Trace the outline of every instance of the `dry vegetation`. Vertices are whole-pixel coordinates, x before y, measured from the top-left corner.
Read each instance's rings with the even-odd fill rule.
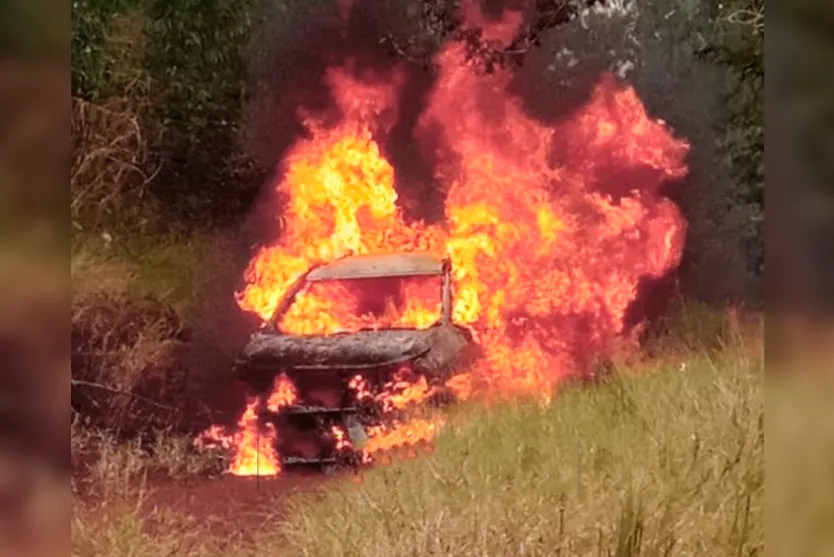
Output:
[[[568,392],[547,410],[531,404],[486,411],[469,411],[465,424],[439,438],[437,455],[418,465],[403,465],[368,476],[366,484],[333,492],[321,503],[292,512],[283,532],[298,555],[635,555],[755,555],[763,551],[763,457],[761,371],[759,364],[735,358],[722,362],[691,362],[686,373],[670,371],[614,384],[600,390]]]
[[[143,420],[141,409],[142,399],[153,399],[154,416],[166,423],[177,417],[175,403],[183,391],[185,374],[179,369],[176,350],[182,346],[182,326],[176,314],[169,308],[150,301],[142,304],[119,294],[98,293],[72,305],[71,334],[73,346],[73,378],[79,392],[75,402],[76,409],[99,418],[99,425],[122,431],[135,429],[137,421]],[[97,389],[92,394],[88,389]]]
[[[74,224],[71,260],[72,294],[70,308],[72,359],[72,446],[75,493],[87,500],[122,500],[122,493],[140,488],[147,474],[171,478],[203,474],[221,469],[222,464],[215,455],[194,454],[191,447],[192,419],[202,408],[195,407],[199,397],[182,358],[188,348],[189,328],[184,318],[200,285],[199,269],[204,250],[203,240],[196,232],[184,238],[163,229],[155,219],[155,200],[146,195],[149,182],[147,145],[137,107],[130,103],[117,101],[104,105],[74,99],[72,117],[71,213]]]
[[[186,376],[178,361],[186,339],[183,322],[176,311],[151,292],[136,291],[135,286],[141,277],[138,266],[122,257],[105,254],[92,256],[88,247],[73,257],[71,268],[73,292],[70,314],[73,382],[73,407],[89,421],[97,426],[129,435],[166,424],[174,424],[182,417],[180,401]]]
[[[158,506],[148,511],[155,487],[146,477],[162,468],[181,478],[210,468],[211,455],[198,455],[176,442],[151,450],[135,445],[104,444],[87,477],[99,495],[79,504],[72,530],[76,555],[178,554],[186,556],[279,554],[286,555],[757,555],[763,552],[763,367],[760,332],[740,334],[727,318],[698,312],[703,321],[692,328],[715,349],[692,350],[695,334],[657,339],[654,359],[620,373],[602,387],[569,389],[545,409],[535,402],[517,402],[487,409],[479,406],[459,407],[437,441],[437,451],[424,457],[371,471],[360,485],[346,480],[319,494],[292,496],[290,513],[247,523],[245,537],[232,543],[210,530],[211,520],[197,504],[192,515]]]
[[[182,254],[169,254],[165,245],[145,245],[158,242],[154,236],[144,236],[154,211],[154,200],[147,195],[151,166],[147,139],[141,116],[144,100],[143,77],[135,62],[141,58],[142,40],[131,46],[130,36],[144,36],[124,24],[132,19],[120,18],[108,32],[107,41],[124,63],[113,70],[111,87],[123,94],[96,103],[73,97],[71,114],[70,213],[73,227],[71,270],[73,289],[70,311],[72,350],[73,407],[88,425],[129,436],[165,424],[175,423],[180,417],[175,394],[181,390],[184,375],[177,365],[177,351],[184,339],[184,326],[169,298],[187,299],[179,292],[161,291],[156,284],[165,284],[165,289],[176,288],[189,277],[175,278],[164,272],[165,260]],[[187,269],[192,260],[181,257],[176,269]]]
[[[214,474],[223,467],[216,455],[194,451],[187,429],[187,374],[179,356],[188,343],[186,319],[201,289],[199,273],[208,242],[192,229],[185,240],[172,234],[178,223],[160,223],[161,198],[149,194],[159,159],[171,164],[186,158],[191,182],[177,191],[220,206],[245,206],[229,194],[231,180],[208,187],[202,173],[212,161],[217,120],[235,126],[238,96],[226,94],[223,83],[237,87],[237,43],[228,38],[229,30],[198,27],[210,18],[194,17],[207,3],[175,8],[152,25],[140,14],[107,18],[104,47],[78,57],[96,102],[73,99],[71,135],[72,298],[71,302],[73,405],[78,412],[71,431],[75,515],[71,521],[74,556],[177,555],[181,557],[264,555],[530,555],[757,555],[763,551],[762,359],[759,332],[739,334],[747,328],[733,316],[690,306],[665,328],[673,332],[649,345],[646,361],[621,370],[609,384],[593,390],[570,389],[546,409],[528,401],[487,410],[477,406],[457,409],[438,441],[435,454],[370,472],[360,486],[347,482],[321,496],[293,496],[290,516],[275,515],[276,501],[265,502],[266,516],[248,521],[238,537],[216,532],[199,499],[185,511],[155,501],[161,481],[183,481]],[[43,500],[67,501],[55,484],[43,479],[11,529],[42,541],[64,515],[44,512]],[[185,47],[178,32],[194,23],[201,48]],[[98,14],[81,12],[81,30],[98,30]],[[17,462],[14,475],[0,469],[0,484],[17,482],[26,466]],[[165,132],[179,138],[170,154],[161,140]],[[168,74],[178,59],[183,72]]]
[[[145,191],[149,178],[146,172],[147,162],[146,141],[136,113],[116,102],[106,106],[90,103],[80,99],[73,99],[71,122],[72,156],[70,171],[71,200],[70,213],[74,226],[96,228],[111,224],[116,215],[121,219],[136,217],[137,208],[144,209]]]

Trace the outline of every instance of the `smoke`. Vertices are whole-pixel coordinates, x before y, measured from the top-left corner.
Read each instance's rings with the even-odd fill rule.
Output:
[[[386,157],[396,169],[404,210],[410,216],[431,219],[437,216],[421,210],[421,206],[443,204],[433,184],[432,166],[414,146],[413,130],[434,81],[433,73],[414,63],[405,63],[380,45],[380,39],[386,35],[413,37],[420,35],[419,16],[408,2],[376,2],[365,0],[311,3],[305,0],[297,0],[277,8],[250,49],[249,72],[255,90],[248,110],[247,143],[258,164],[269,172],[281,172],[280,163],[287,149],[307,133],[301,119],[303,114],[311,114],[322,120],[339,117],[325,77],[327,68],[341,66],[351,62],[355,76],[375,75],[384,77],[399,65],[405,80],[398,103],[398,117],[385,137],[377,138]],[[248,226],[258,230],[261,243],[273,242],[281,231],[274,229],[275,207],[282,203],[267,186]]]
[[[701,299],[720,301],[744,299],[746,292],[745,259],[738,232],[743,216],[728,208],[734,182],[716,147],[718,77],[711,67],[694,59],[699,39],[697,24],[701,2],[682,3],[679,9],[665,11],[646,0],[609,0],[587,3],[572,19],[542,33],[539,47],[531,49],[513,75],[507,90],[519,97],[526,112],[545,124],[557,124],[586,103],[601,74],[608,71],[634,84],[652,115],[667,120],[679,134],[691,139],[690,172],[685,185],[668,188],[669,195],[680,205],[690,224],[681,276],[687,292]],[[444,189],[437,181],[439,122],[433,127],[418,123],[438,78],[437,71],[386,51],[380,38],[393,35],[400,42],[437,43],[437,33],[426,26],[419,2],[356,0],[346,2],[294,0],[278,7],[250,48],[249,67],[254,88],[249,113],[249,148],[264,169],[281,174],[280,163],[288,147],[308,133],[300,120],[303,112],[325,120],[340,117],[325,78],[327,68],[352,63],[353,73],[386,76],[396,65],[402,72],[404,83],[399,89],[396,118],[385,134],[375,139],[395,169],[399,200],[406,217],[433,222],[443,218]],[[275,212],[283,207],[271,179],[246,227],[251,243],[265,244],[275,242],[282,232]],[[517,10],[528,24],[538,2],[525,0],[470,0],[461,2],[463,19],[471,24],[473,7],[479,10],[479,23],[486,25],[501,21],[507,10]],[[598,187],[617,198],[645,178],[638,172],[627,177],[614,172]],[[553,159],[571,154],[569,144],[554,148]],[[719,279],[713,270],[718,267],[725,271]]]

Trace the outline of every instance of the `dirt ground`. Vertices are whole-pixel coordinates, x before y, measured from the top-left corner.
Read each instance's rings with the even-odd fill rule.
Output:
[[[289,498],[298,493],[312,493],[339,481],[350,481],[349,477],[341,476],[327,477],[319,474],[303,473],[294,473],[273,477],[245,477],[225,476],[214,478],[195,478],[178,481],[171,480],[154,482],[150,487],[144,506],[150,524],[160,517],[159,513],[163,512],[190,517],[198,521],[220,539],[233,540],[245,539],[254,530],[253,526],[271,522],[279,522],[285,515]]]

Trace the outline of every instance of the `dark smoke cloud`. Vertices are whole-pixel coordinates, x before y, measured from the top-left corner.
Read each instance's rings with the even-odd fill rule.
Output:
[[[417,15],[407,2],[378,2],[370,0],[354,0],[345,21],[342,2],[321,2],[312,6],[306,1],[297,1],[285,9],[277,9],[251,48],[250,73],[255,91],[248,114],[248,144],[259,165],[269,172],[280,171],[279,164],[288,148],[307,133],[299,119],[299,109],[336,122],[340,115],[334,111],[333,97],[324,79],[326,68],[341,66],[351,60],[357,74],[370,70],[384,75],[400,64],[406,75],[398,104],[399,117],[386,137],[377,138],[385,155],[397,170],[397,182],[403,191],[402,200],[409,214],[419,213],[418,200],[434,195],[431,165],[423,159],[413,142],[413,129],[435,79],[430,71],[392,55],[379,42],[384,35],[411,36],[420,31],[416,23]],[[276,209],[282,203],[267,186],[248,227],[258,231],[259,241],[263,243],[276,240]]]
[[[737,241],[741,217],[726,211],[733,186],[727,168],[719,164],[714,129],[718,114],[715,91],[720,90],[711,69],[693,59],[694,45],[689,12],[671,19],[647,1],[615,9],[603,2],[596,2],[585,14],[543,33],[540,46],[529,51],[516,72],[509,91],[520,98],[526,111],[538,120],[551,125],[569,117],[587,101],[602,72],[615,72],[635,86],[653,116],[665,118],[679,134],[691,140],[690,175],[684,184],[670,184],[667,190],[691,222],[684,263],[684,282],[695,297],[720,301],[745,298],[746,282],[744,258]],[[421,129],[419,144],[415,139],[415,126],[436,78],[431,71],[391,54],[379,43],[382,36],[425,38],[428,31],[421,26],[420,4],[409,0],[354,0],[347,22],[343,19],[339,3],[297,0],[286,9],[276,11],[262,34],[255,39],[250,60],[252,80],[257,87],[250,110],[250,144],[263,168],[274,171],[290,145],[306,133],[298,120],[297,107],[334,118],[332,97],[323,77],[327,68],[354,59],[357,70],[372,69],[383,73],[400,63],[407,79],[400,92],[398,119],[385,137],[377,138],[385,155],[395,168],[398,191],[407,216],[436,220],[443,217],[443,192],[434,179],[435,147],[432,130]],[[280,235],[277,216],[281,204],[269,183],[248,226],[251,243],[270,243]],[[537,3],[524,0],[477,0],[488,18],[498,19],[505,9],[531,10]],[[623,180],[611,175],[610,184],[639,181],[639,175]],[[728,269],[718,282],[712,270],[716,268]]]
[[[398,118],[385,137],[376,137],[384,155],[394,167],[400,203],[407,218],[417,218],[433,222],[443,218],[444,189],[435,180],[435,137],[440,130],[422,130],[417,142],[416,125],[436,78],[433,70],[400,56],[394,56],[379,42],[382,37],[391,36],[404,45],[410,41],[433,46],[435,53],[443,46],[422,21],[422,6],[412,0],[379,0],[323,1],[296,0],[276,8],[263,31],[253,42],[249,59],[250,74],[255,91],[248,114],[248,143],[251,152],[265,172],[280,172],[279,164],[289,147],[307,134],[298,117],[299,108],[336,121],[339,117],[324,77],[326,68],[341,66],[349,59],[354,63],[357,73],[372,70],[383,74],[398,65],[404,71],[405,81],[398,100]],[[582,64],[574,65],[562,59],[551,60],[552,48],[533,49],[516,75],[511,91],[520,96],[531,115],[544,122],[554,122],[568,116],[585,102],[608,61],[591,54],[583,55]],[[280,236],[276,215],[284,203],[273,191],[271,179],[266,185],[246,227],[253,243],[272,243]],[[487,20],[500,21],[506,10],[521,11],[529,21],[536,7],[535,0],[460,0],[478,4]],[[595,39],[592,32],[584,41],[588,52],[592,52]],[[582,30],[574,26],[565,35],[582,35]],[[553,34],[544,41],[554,44]]]

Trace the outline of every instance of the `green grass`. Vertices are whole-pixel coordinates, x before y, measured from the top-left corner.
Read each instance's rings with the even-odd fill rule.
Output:
[[[71,275],[76,298],[90,291],[99,292],[103,290],[138,298],[151,297],[170,305],[183,314],[193,305],[198,290],[197,285],[201,283],[202,263],[206,252],[208,239],[199,235],[182,236],[166,235],[136,235],[130,237],[122,236],[111,239],[88,236],[73,241],[71,260]]]
[[[763,364],[739,351],[728,351],[708,358],[691,355],[684,372],[669,365],[596,388],[570,390],[555,398],[548,408],[531,401],[500,405],[488,409],[475,405],[457,407],[439,437],[434,454],[370,471],[360,486],[349,481],[321,494],[294,497],[287,520],[253,524],[249,542],[223,545],[209,534],[194,536],[201,527],[187,516],[169,516],[149,529],[127,495],[116,496],[106,512],[79,512],[73,532],[76,555],[152,555],[172,552],[188,557],[231,555],[364,556],[577,555],[760,555],[764,544]],[[120,486],[119,476],[103,475]]]
[[[210,459],[191,454],[182,440],[160,440],[153,455],[139,447],[98,439],[92,478],[99,505],[78,504],[72,530],[75,556],[178,555],[185,557],[264,555],[332,556],[609,555],[755,555],[763,553],[763,369],[760,330],[750,332],[726,314],[692,305],[683,306],[649,344],[647,360],[620,370],[616,378],[599,388],[567,390],[548,407],[525,400],[487,408],[474,404],[454,409],[430,456],[370,471],[361,486],[348,482],[322,495],[295,497],[286,520],[252,524],[245,543],[225,543],[200,526],[199,520],[158,509],[151,522],[142,507],[148,471],[167,470],[172,476],[187,477],[212,466]],[[204,240],[148,237],[109,241],[89,238],[74,245],[72,272],[75,294],[110,292],[116,297],[150,295],[183,311],[191,305]]]
[[[436,454],[424,459],[372,471],[361,486],[347,485],[316,502],[298,501],[283,530],[291,555],[371,556],[492,555],[755,555],[763,551],[763,398],[761,361],[728,355],[718,360],[690,361],[684,373],[669,369],[612,383],[602,388],[567,392],[546,409],[532,403],[509,405],[493,409],[465,408],[456,413],[449,428],[438,438]]]

